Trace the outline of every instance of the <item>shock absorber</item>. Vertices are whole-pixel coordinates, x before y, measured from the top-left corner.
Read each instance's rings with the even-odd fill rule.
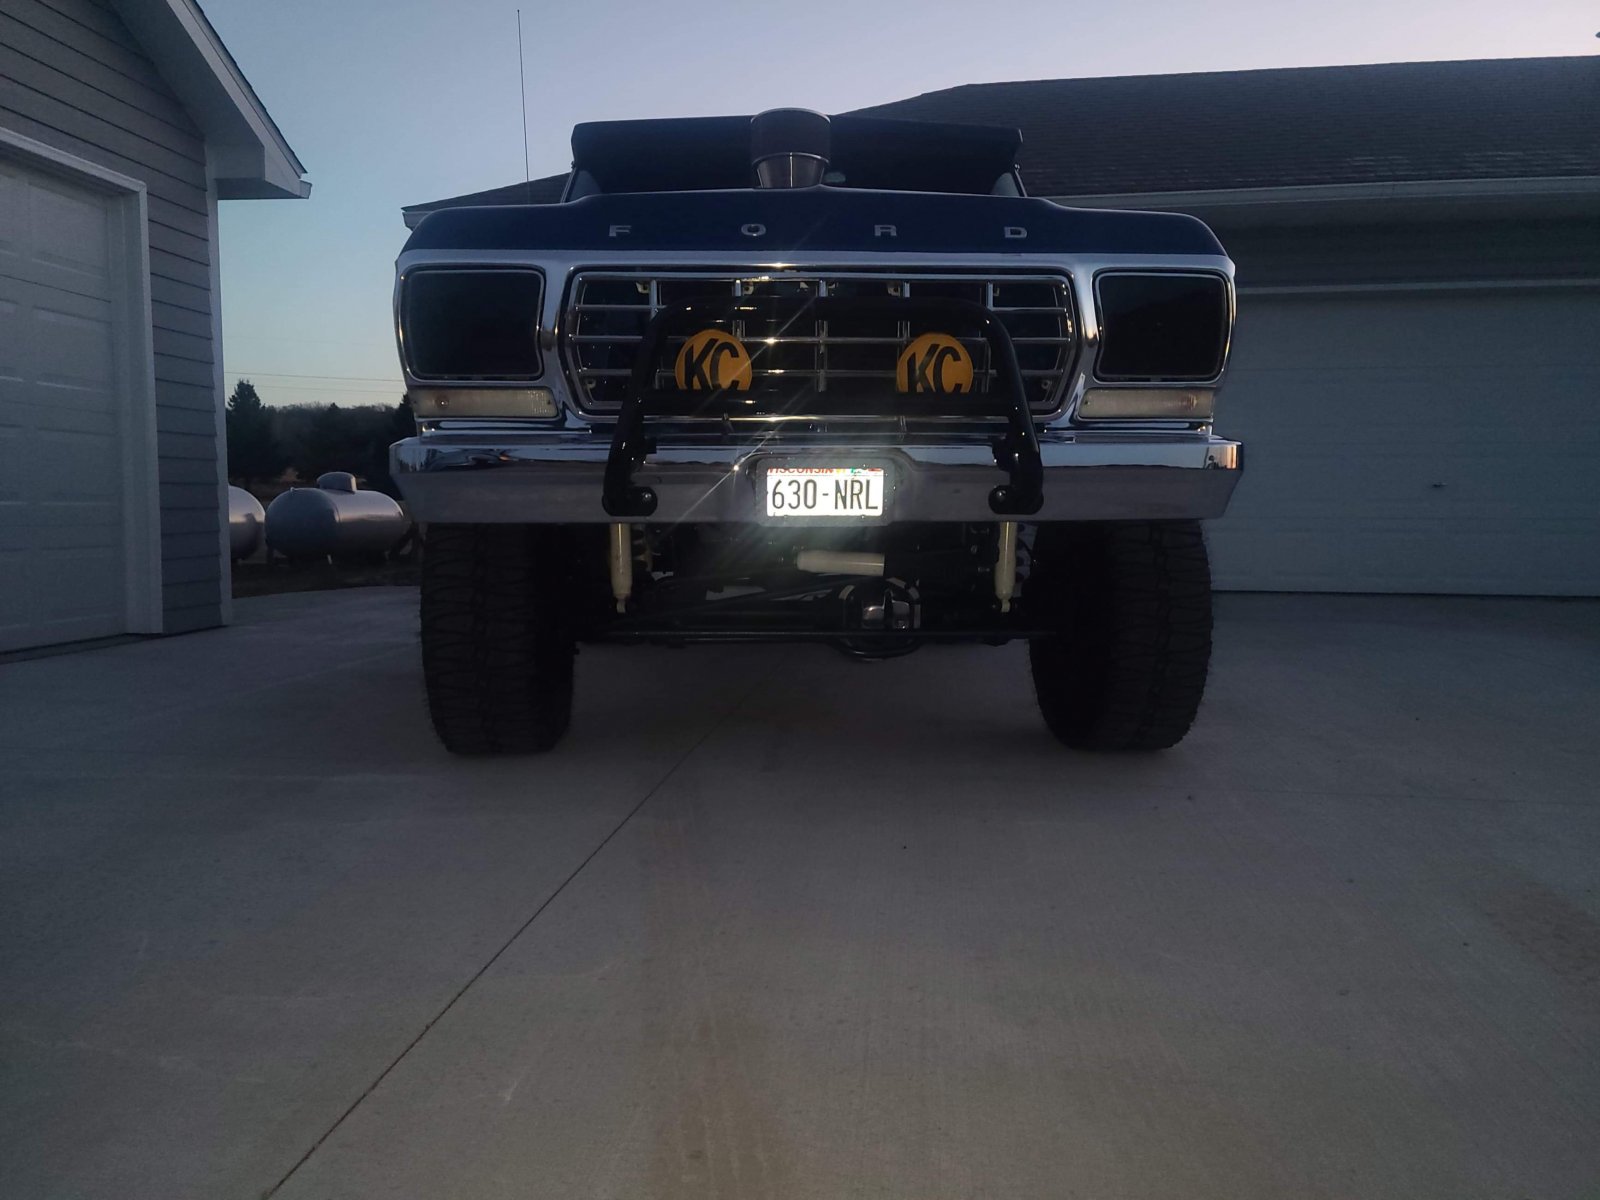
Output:
[[[997,539],[997,556],[994,568],[994,586],[1001,613],[1009,613],[1015,592],[1016,579],[1018,523],[1009,521],[998,522]]]
[[[632,529],[629,524],[617,523],[609,526],[609,571],[611,587],[618,614],[625,613],[633,587],[632,548]]]

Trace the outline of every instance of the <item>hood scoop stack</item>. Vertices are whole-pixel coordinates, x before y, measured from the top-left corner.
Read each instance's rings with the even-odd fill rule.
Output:
[[[766,189],[790,189],[816,186],[822,182],[831,157],[831,123],[827,116],[810,110],[798,109],[772,109],[751,118],[751,159],[758,187]]]

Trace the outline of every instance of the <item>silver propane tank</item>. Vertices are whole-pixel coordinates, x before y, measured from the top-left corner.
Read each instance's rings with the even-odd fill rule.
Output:
[[[378,559],[392,550],[406,535],[410,522],[398,504],[382,492],[358,490],[354,476],[347,472],[328,472],[319,477],[315,488],[292,488],[273,500],[266,512],[266,538],[269,549],[292,560],[331,557],[338,559]]]
[[[265,511],[257,498],[245,489],[230,485],[228,489],[229,506],[228,517],[230,557],[235,562],[248,558],[255,554],[262,542],[265,518]]]

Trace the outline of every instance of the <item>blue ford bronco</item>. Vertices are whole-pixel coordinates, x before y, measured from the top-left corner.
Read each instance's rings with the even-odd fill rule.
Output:
[[[1200,520],[1222,515],[1241,472],[1241,447],[1211,429],[1234,317],[1233,265],[1207,226],[1186,215],[1072,209],[1023,194],[1016,130],[842,117],[786,109],[745,117],[588,123],[573,132],[574,163],[560,204],[437,209],[419,223],[398,259],[395,307],[400,353],[418,432],[392,448],[393,475],[425,533],[421,610],[423,666],[433,727],[451,752],[544,752],[568,728],[578,642],[823,641],[861,659],[899,656],[930,642],[1028,642],[1032,680],[1046,727],[1069,748],[1154,751],[1179,742],[1201,703],[1211,649],[1211,582]]]

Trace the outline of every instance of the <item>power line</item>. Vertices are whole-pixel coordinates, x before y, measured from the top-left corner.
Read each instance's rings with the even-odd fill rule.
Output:
[[[264,396],[291,393],[314,396],[345,396],[375,403],[394,404],[405,393],[387,389],[348,387],[325,385],[278,383],[262,383],[259,389]]]
[[[363,382],[404,388],[404,383],[398,379],[391,379],[379,377],[360,377],[329,375],[292,374],[250,370],[242,368],[229,368],[227,374],[239,377],[252,377],[313,380],[335,380],[355,382]]]
[[[369,349],[381,349],[393,352],[394,346],[393,339],[364,341],[347,338],[331,338],[325,339],[295,336],[277,337],[279,336],[234,333],[226,336],[225,341],[232,343],[253,342],[268,342],[279,344],[354,347]]]
[[[340,389],[285,385],[270,385],[264,390],[268,394],[276,395],[291,392],[317,396],[342,395],[352,397],[369,398],[374,402],[393,403],[398,402],[394,394],[375,390]]]

